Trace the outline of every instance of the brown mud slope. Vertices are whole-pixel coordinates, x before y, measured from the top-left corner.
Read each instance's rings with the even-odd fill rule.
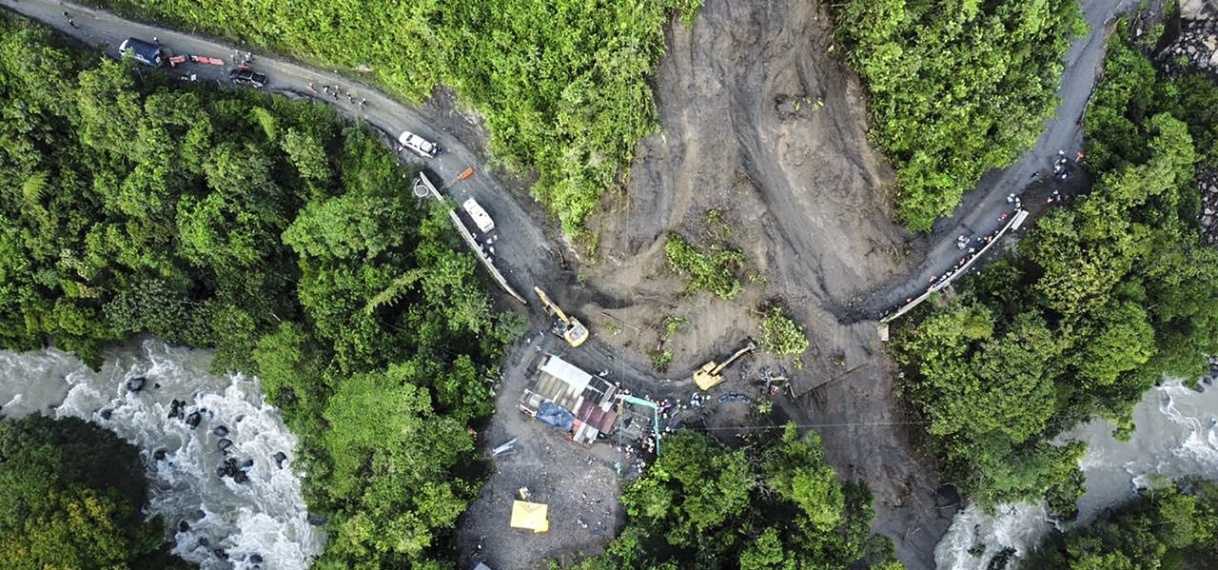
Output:
[[[707,359],[731,353],[747,336],[755,336],[758,319],[753,309],[762,301],[779,298],[808,332],[813,344],[794,380],[801,423],[819,426],[830,459],[843,477],[868,483],[877,497],[875,530],[895,539],[901,558],[913,569],[933,567],[933,548],[954,513],[934,509],[935,477],[913,453],[893,392],[894,369],[883,354],[874,321],[843,325],[838,319],[873,286],[902,271],[905,230],[891,222],[892,172],[866,141],[865,104],[859,82],[834,53],[827,5],[794,0],[746,2],[708,0],[691,30],[677,25],[669,31],[669,52],[658,71],[656,92],[663,131],[640,144],[627,194],[611,199],[600,219],[597,264],[581,269],[586,282],[599,291],[575,308],[590,319],[601,340],[637,355],[659,347],[663,317],[673,315],[689,322],[663,346],[673,349],[672,376],[684,375]],[[702,293],[683,295],[683,283],[666,270],[663,245],[669,231],[679,232],[697,244],[719,239],[745,251],[747,263],[744,294],[729,303]],[[710,209],[723,212],[723,222],[708,220]]]

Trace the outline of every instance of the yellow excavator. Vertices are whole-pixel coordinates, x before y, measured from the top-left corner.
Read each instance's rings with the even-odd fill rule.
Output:
[[[554,332],[563,338],[572,347],[578,347],[586,341],[589,335],[588,330],[577,318],[569,316],[554,303],[543,290],[538,287],[533,288],[548,313],[557,319],[554,328]]]
[[[713,360],[708,362],[693,374],[693,380],[701,390],[706,391],[722,382],[723,378],[720,373],[728,366],[741,357],[752,352],[756,349],[756,346],[751,340],[746,346],[721,363],[717,363]]]

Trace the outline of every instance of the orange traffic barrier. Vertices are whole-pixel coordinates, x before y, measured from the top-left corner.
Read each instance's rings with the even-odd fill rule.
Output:
[[[471,167],[469,167],[459,175],[459,180],[463,181],[471,177],[474,173],[474,169]]]

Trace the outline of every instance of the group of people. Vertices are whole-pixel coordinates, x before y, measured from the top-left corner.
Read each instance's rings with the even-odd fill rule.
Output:
[[[367,102],[367,98],[362,98],[357,101],[351,92],[342,90],[338,85],[323,85],[322,89],[322,93],[332,97],[335,101],[339,100],[340,95],[347,97],[350,104],[352,104],[362,108],[366,106]],[[314,94],[318,93],[313,83],[309,83],[308,89]]]
[[[1007,198],[1007,203],[1012,204],[1017,211],[1022,209],[1022,205],[1020,197],[1014,193],[1010,193]]]

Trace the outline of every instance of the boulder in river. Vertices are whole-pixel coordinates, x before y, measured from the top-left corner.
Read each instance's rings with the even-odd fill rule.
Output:
[[[171,419],[183,419],[185,416],[184,410],[186,402],[175,399],[172,400],[170,410],[167,417]]]
[[[110,420],[112,416],[113,410],[109,409],[104,409],[99,412],[99,416],[104,420]]]
[[[283,466],[283,462],[287,460],[288,456],[282,451],[277,451],[273,456],[273,458],[278,466],[281,470]]]
[[[129,378],[126,382],[126,387],[129,392],[140,392],[145,386],[147,381],[146,377],[140,376]]]
[[[166,449],[157,449],[153,455],[154,460],[161,461],[165,459],[167,455]]]
[[[217,442],[217,446],[218,450],[222,451],[227,453],[227,451],[233,444],[232,440],[226,438],[222,438]]]
[[[186,424],[192,429],[196,428],[202,420],[202,414],[198,411],[194,411],[187,416],[185,420]]]
[[[220,425],[212,429],[212,433],[218,437],[225,437],[229,434],[229,430],[225,425]]]

